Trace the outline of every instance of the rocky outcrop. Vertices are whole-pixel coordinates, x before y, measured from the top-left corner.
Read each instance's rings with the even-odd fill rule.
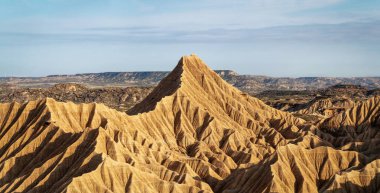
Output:
[[[67,83],[63,84],[57,84],[51,87],[45,88],[5,88],[3,91],[0,86],[0,102],[17,102],[22,103],[35,100],[40,100],[48,97],[61,102],[87,103],[94,102],[98,103],[102,103],[112,108],[116,109],[120,111],[125,111],[131,108],[136,104],[140,102],[152,91],[152,87],[128,87],[124,88],[118,87],[94,88],[89,88],[81,84]]]
[[[265,192],[320,192],[323,185],[336,174],[351,168],[362,167],[362,163],[365,163],[368,158],[354,151],[341,151],[328,147],[319,147],[311,150],[307,150],[294,145],[288,145],[279,148],[274,155],[262,162],[250,168],[242,170],[238,170],[216,186],[217,192]],[[337,190],[335,187],[331,190]]]
[[[365,101],[360,102],[356,104],[351,108],[335,116],[322,121],[320,127],[325,131],[333,134],[336,136],[346,136],[351,138],[364,140],[369,139],[376,138],[378,134],[378,128],[380,125],[380,97],[376,96],[369,99]]]
[[[319,125],[311,125],[289,113],[272,108],[261,101],[242,92],[227,83],[213,71],[196,55],[182,57],[175,69],[143,100],[126,113],[112,109],[102,104],[62,102],[49,98],[23,103],[0,103],[0,192],[246,192],[312,192],[338,190],[346,188],[342,183],[347,180],[359,186],[371,187],[367,190],[376,189],[377,175],[377,151],[367,145],[357,146],[337,146],[334,141],[339,139],[327,129],[343,130],[339,116],[327,120]],[[375,105],[363,105],[358,108],[370,111],[361,115],[367,117],[377,117]],[[62,89],[69,93],[83,89],[74,85],[65,85]],[[371,175],[365,180],[350,178],[348,172],[359,172],[359,176]],[[356,123],[367,124],[367,119],[356,113]],[[350,186],[348,190],[356,190],[356,186]],[[377,119],[369,118],[371,122]]]

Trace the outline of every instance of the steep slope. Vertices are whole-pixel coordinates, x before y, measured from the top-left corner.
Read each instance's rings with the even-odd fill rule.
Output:
[[[303,121],[290,115],[267,106],[257,99],[248,96],[229,85],[210,69],[197,56],[186,56],[181,59],[177,66],[144,101],[131,110],[129,115],[113,110],[101,104],[85,104],[63,103],[50,99],[29,102],[25,104],[13,103],[5,103],[0,106],[1,127],[0,134],[0,169],[0,191],[5,192],[128,192],[189,192],[212,191],[212,187],[229,175],[233,169],[242,168],[259,162],[273,153],[277,147],[299,139],[303,134],[298,127]]]
[[[344,111],[353,107],[355,103],[350,99],[348,98],[341,98],[337,99],[333,98],[323,98],[325,97],[319,98],[318,97],[314,99],[303,105],[298,106],[295,110],[294,113],[309,115],[320,115],[326,117],[332,117],[338,114],[343,111]]]
[[[359,102],[349,109],[337,115],[322,121],[319,125],[320,129],[325,132],[335,137],[334,144],[337,146],[357,146],[355,147],[364,146],[368,146],[368,143],[376,141],[380,138],[379,128],[380,124],[380,96],[375,96],[365,101]]]
[[[224,180],[219,182],[214,189],[217,192],[226,192],[230,193],[245,192],[342,192],[347,193],[352,192],[376,192],[380,189],[379,182],[380,176],[379,163],[380,137],[378,133],[379,129],[379,97],[374,97],[366,101],[354,104],[353,107],[341,113],[321,121],[317,128],[311,129],[325,141],[329,142],[336,148],[326,147],[319,147],[312,149],[304,149],[300,144],[297,146],[291,144],[278,148],[272,156],[253,166],[245,169],[237,170]],[[306,135],[304,138],[310,137]]]
[[[331,118],[324,121],[322,127],[331,129],[336,128],[341,128],[346,130],[350,130],[352,132],[353,127],[359,127],[365,129],[372,125],[379,125],[380,121],[380,98],[378,95],[367,100],[354,105],[353,107],[342,113],[337,116]]]
[[[139,104],[130,110],[128,114],[111,109],[102,104],[79,104],[58,102],[51,98],[20,104],[15,102],[0,104],[0,192],[159,192],[267,192],[271,191],[286,192],[316,192],[322,190],[335,190],[342,187],[342,178],[335,177],[341,172],[372,171],[369,181],[376,180],[377,171],[371,169],[376,167],[377,154],[373,151],[364,153],[348,148],[339,150],[328,147],[334,136],[287,113],[272,108],[255,98],[251,97],[228,84],[209,68],[195,55],[182,57],[175,69]],[[353,183],[368,186],[370,182],[351,179]],[[370,111],[370,118],[378,115]],[[359,123],[366,123],[365,118]],[[367,150],[363,145],[363,152]]]
[[[247,169],[238,171],[234,173],[216,187],[216,191],[221,192],[237,193],[250,192],[319,192],[321,187],[335,174],[350,168],[360,167],[366,162],[367,158],[359,153],[351,151],[351,152],[340,151],[327,147],[319,147],[311,150],[307,150],[294,145],[287,145],[278,149],[274,155],[257,165]],[[336,190],[334,187],[332,190]]]
[[[211,70],[195,55],[182,58],[176,68],[152,92],[146,99],[130,110],[128,114],[137,115],[138,119],[132,122],[143,122],[143,125],[149,125],[151,134],[158,140],[162,140],[172,148],[181,151],[206,163],[213,165],[212,172],[217,174],[211,178],[222,179],[229,175],[232,169],[256,163],[273,153],[278,145],[284,145],[303,136],[297,125],[304,122],[288,114],[269,107],[260,101],[241,92],[225,82]],[[213,184],[213,181],[208,181],[208,173],[204,178],[206,182]],[[318,139],[312,139],[314,144],[318,144]]]
[[[326,98],[328,99],[316,99],[312,100],[306,104],[302,107],[300,107],[300,110],[296,111],[296,113],[305,114],[315,114],[317,113],[322,115],[326,115],[325,110],[333,107],[333,104],[331,100],[331,99]]]
[[[209,68],[196,55],[183,57],[177,66],[170,75],[163,80],[145,100],[130,110],[128,114],[134,114],[145,113],[153,110],[158,111],[165,109],[171,111],[175,110],[187,113],[183,111],[190,107],[200,113],[207,113],[210,117],[226,124],[235,124],[226,128],[242,127],[248,128],[262,134],[270,130],[280,141],[285,139],[282,135],[291,136],[297,136],[298,128],[286,129],[292,126],[303,124],[303,120],[295,118],[289,114],[272,108],[266,105],[258,99],[251,97],[228,84]],[[189,114],[187,118],[194,115]],[[267,131],[258,131],[264,129]],[[273,142],[278,143],[279,141]]]
[[[342,172],[341,174],[336,174],[321,190],[321,192],[351,192],[377,192],[380,188],[380,173],[379,169],[380,165],[380,160],[375,160],[367,165],[363,168],[359,170],[350,170],[346,172]]]
[[[200,171],[207,167],[197,164],[199,161],[172,150],[149,136],[135,129],[126,129],[129,121],[125,114],[108,108],[103,105],[91,104],[78,105],[71,103],[62,103],[49,99],[21,104],[15,103],[0,105],[1,128],[0,143],[0,192],[126,192],[173,192],[190,192],[211,191],[209,185],[201,181],[198,175],[193,172],[190,165],[197,165]]]

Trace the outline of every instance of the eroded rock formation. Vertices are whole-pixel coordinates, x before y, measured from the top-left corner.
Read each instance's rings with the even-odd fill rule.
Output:
[[[141,102],[125,113],[110,108],[102,104],[79,104],[60,102],[49,98],[21,104],[16,102],[0,104],[0,192],[226,192],[295,192],[344,191],[353,192],[361,190],[371,191],[378,190],[378,153],[371,144],[378,144],[378,98],[374,98],[369,101],[314,125],[292,115],[268,106],[259,100],[240,91],[227,83],[208,67],[195,55],[183,57],[173,71]]]

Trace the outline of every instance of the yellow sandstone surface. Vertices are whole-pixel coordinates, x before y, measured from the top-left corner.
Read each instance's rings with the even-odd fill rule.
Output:
[[[285,112],[269,107],[259,100],[238,90],[224,81],[196,55],[182,57],[175,69],[157,86],[147,98],[126,113],[113,110],[102,104],[79,104],[58,102],[48,98],[23,104],[15,103],[0,104],[0,192],[143,192],[314,192],[325,191],[356,192],[365,186],[367,192],[379,189],[378,171],[378,152],[370,144],[378,144],[379,116],[379,98],[373,98],[346,111],[321,122],[317,125],[307,125],[305,121]]]

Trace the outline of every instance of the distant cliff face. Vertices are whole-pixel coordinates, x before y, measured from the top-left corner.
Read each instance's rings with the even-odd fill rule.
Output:
[[[312,90],[325,88],[337,85],[359,85],[371,89],[380,88],[380,77],[366,77],[350,78],[328,77],[304,77],[296,78],[259,76],[249,75],[242,75],[230,70],[216,70],[215,72],[226,81],[239,89],[249,93],[257,93],[269,90]],[[146,72],[114,72],[92,73],[69,75],[53,75],[45,77],[24,77],[0,78],[0,84],[9,84],[21,87],[38,88],[48,87],[60,83],[77,83],[84,84],[90,87],[99,87],[110,86],[114,87],[139,86],[145,87],[150,86],[155,86],[165,77],[170,73],[166,71],[148,71]]]
[[[57,84],[51,87],[45,88],[14,88],[9,85],[0,85],[0,102],[17,102],[22,103],[35,100],[40,100],[49,97],[62,102],[66,102],[70,101],[76,103],[89,103],[91,102],[102,103],[114,109],[121,111],[125,111],[129,109],[134,105],[142,101],[151,91],[153,87],[130,87],[124,88],[116,87],[94,88],[89,88],[85,86],[80,84],[70,83],[65,83],[61,84]]]

